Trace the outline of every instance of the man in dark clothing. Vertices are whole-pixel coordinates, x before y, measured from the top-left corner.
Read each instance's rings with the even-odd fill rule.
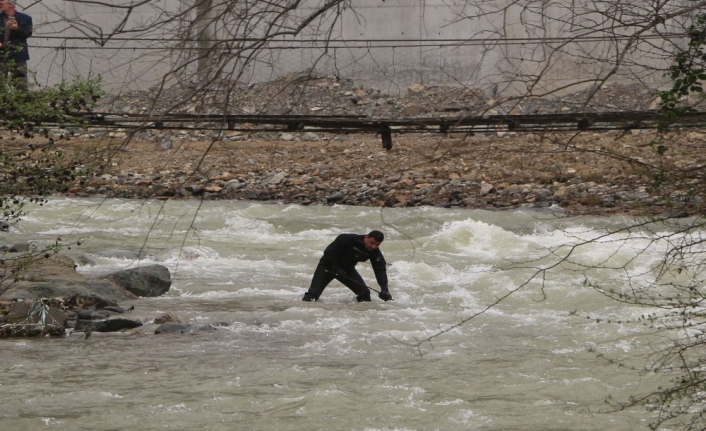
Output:
[[[326,248],[313,276],[309,290],[304,295],[303,301],[314,301],[318,300],[326,286],[335,278],[354,292],[357,296],[358,302],[371,301],[370,291],[362,278],[355,268],[357,263],[370,260],[374,271],[377,282],[381,288],[379,298],[387,301],[393,299],[388,289],[388,281],[386,271],[386,263],[381,252],[378,248],[384,239],[384,233],[375,230],[366,235],[350,234],[341,234]]]
[[[2,37],[0,44],[0,73],[6,75],[9,73],[16,88],[23,91],[27,91],[28,87],[27,71],[27,62],[29,59],[27,40],[32,34],[33,26],[32,19],[29,15],[15,11],[15,5],[13,1],[4,0],[0,0],[0,34]]]

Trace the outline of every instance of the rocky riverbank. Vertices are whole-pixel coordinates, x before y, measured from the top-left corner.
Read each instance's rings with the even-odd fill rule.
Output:
[[[117,303],[141,297],[153,297],[165,294],[171,286],[171,277],[168,269],[160,264],[128,269],[93,278],[86,277],[75,271],[76,265],[69,257],[59,254],[46,257],[38,256],[28,250],[18,252],[4,251],[2,255],[3,272],[0,276],[0,338],[11,337],[62,336],[69,330],[81,331],[87,334],[93,332],[114,332],[143,326],[142,318],[130,319],[121,316],[134,308],[123,308]],[[27,266],[18,273],[13,270],[23,266]],[[19,248],[14,246],[9,249]]]
[[[334,204],[394,207],[433,206],[478,209],[554,208],[569,214],[660,214],[673,207],[685,207],[688,212],[699,212],[702,202],[696,197],[687,201],[683,190],[651,190],[654,168],[683,169],[695,165],[706,136],[692,131],[668,136],[669,152],[661,158],[653,148],[654,134],[641,132],[624,134],[607,132],[578,135],[560,134],[538,135],[491,134],[478,136],[402,135],[393,137],[394,145],[388,152],[383,149],[379,137],[370,135],[317,135],[312,133],[271,135],[232,133],[217,141],[204,141],[192,136],[176,141],[168,149],[154,142],[132,141],[125,147],[116,140],[97,143],[87,140],[74,146],[85,149],[93,145],[113,145],[120,148],[112,157],[108,172],[99,177],[77,179],[66,195],[75,197],[98,195],[123,198],[153,199],[231,199],[291,203],[305,205]]]

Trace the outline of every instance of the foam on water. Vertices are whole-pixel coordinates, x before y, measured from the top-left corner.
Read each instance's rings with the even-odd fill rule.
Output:
[[[488,259],[488,255],[494,256],[498,249],[510,249],[519,254],[524,253],[524,241],[518,241],[518,236],[502,228],[483,222],[470,219],[450,222],[444,224],[440,231],[434,233],[424,244],[425,249],[442,251],[447,249],[451,253],[477,259]]]

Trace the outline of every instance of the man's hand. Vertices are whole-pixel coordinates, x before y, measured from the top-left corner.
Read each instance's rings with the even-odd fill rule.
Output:
[[[391,294],[390,294],[387,286],[384,287],[383,286],[379,294],[379,298],[385,301],[388,301],[393,299]]]

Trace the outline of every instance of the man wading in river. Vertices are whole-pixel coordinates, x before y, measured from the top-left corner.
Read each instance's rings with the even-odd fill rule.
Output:
[[[314,273],[309,290],[304,294],[303,301],[314,301],[318,300],[326,286],[335,278],[354,292],[358,302],[371,301],[370,290],[355,268],[357,263],[370,260],[374,271],[377,282],[380,286],[379,298],[386,301],[393,299],[389,292],[385,260],[379,248],[384,239],[384,233],[373,229],[368,235],[348,234],[341,234],[327,247]]]

